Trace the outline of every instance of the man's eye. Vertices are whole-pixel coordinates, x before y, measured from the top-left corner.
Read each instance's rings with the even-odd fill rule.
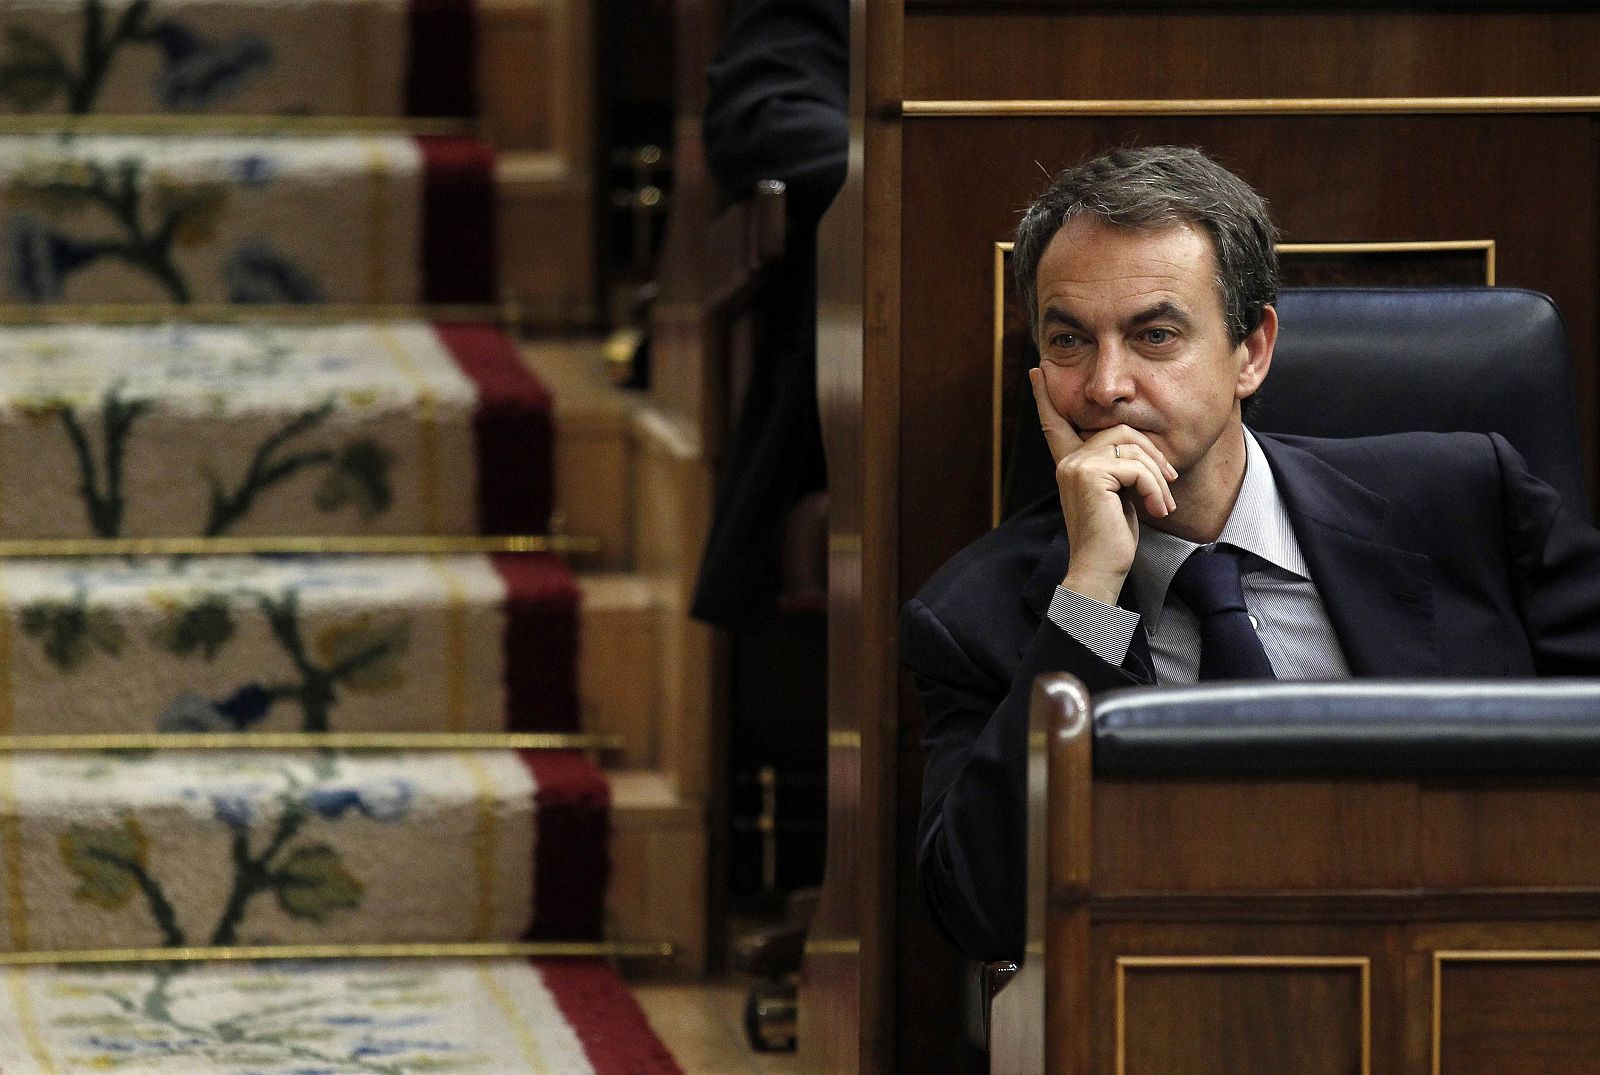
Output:
[[[1050,338],[1049,342],[1051,347],[1061,349],[1068,349],[1076,346],[1081,342],[1077,336],[1070,334],[1059,334]]]
[[[1153,328],[1146,331],[1145,336],[1146,340],[1153,344],[1160,345],[1168,343],[1175,339],[1176,335],[1172,330],[1163,328]]]

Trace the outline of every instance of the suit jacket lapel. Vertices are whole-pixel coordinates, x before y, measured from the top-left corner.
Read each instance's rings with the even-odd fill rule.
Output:
[[[1258,433],[1257,438],[1267,457],[1315,583],[1354,676],[1424,677],[1441,675],[1442,661],[1434,613],[1431,563],[1426,555],[1400,546],[1385,530],[1386,501],[1305,450]]]

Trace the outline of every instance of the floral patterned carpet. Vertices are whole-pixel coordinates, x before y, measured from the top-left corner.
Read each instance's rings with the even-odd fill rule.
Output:
[[[672,1075],[679,1070],[651,1032],[632,999],[605,967],[583,963],[538,965],[516,960],[294,963],[194,967],[171,964],[138,968],[11,970],[6,1004],[0,1005],[0,1049],[8,1075],[112,1071],[132,1075],[407,1075],[413,1073],[597,1075]]]
[[[552,399],[481,309],[499,298],[493,148],[468,134],[478,81],[474,0],[24,0],[0,6],[0,459],[0,539],[483,535],[544,532],[552,516]],[[600,939],[610,860],[610,789],[601,769],[574,751],[110,751],[0,752],[0,936],[7,951]],[[567,731],[581,729],[576,693],[578,590],[568,566],[550,556],[380,556],[0,559],[0,734]],[[183,1075],[677,1074],[613,968],[592,961],[416,960],[0,966],[0,1072],[48,1075],[110,1071]]]

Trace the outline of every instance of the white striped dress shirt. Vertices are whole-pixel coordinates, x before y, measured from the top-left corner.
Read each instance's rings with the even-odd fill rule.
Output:
[[[1243,550],[1242,579],[1246,605],[1278,680],[1316,680],[1349,678],[1348,666],[1301,551],[1265,455],[1251,433],[1245,429],[1246,468],[1238,498],[1217,542]],[[1195,683],[1199,667],[1200,641],[1196,619],[1183,602],[1168,590],[1173,576],[1197,544],[1141,524],[1139,543],[1129,577],[1137,612],[1101,603],[1058,585],[1048,614],[1051,621],[1104,660],[1120,666],[1141,623],[1146,632],[1158,683],[1167,684]]]

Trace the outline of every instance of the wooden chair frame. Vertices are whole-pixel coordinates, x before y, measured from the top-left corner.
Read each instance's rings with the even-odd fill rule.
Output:
[[[1600,989],[1600,773],[1407,773],[1306,775],[1093,773],[1094,708],[1076,679],[1057,673],[1035,681],[1029,749],[1028,959],[993,999],[990,1015],[991,1071],[1008,1075],[1140,1075],[1153,1070],[1196,1072],[1335,1071],[1447,1075],[1515,1070],[1566,1073],[1600,1071],[1600,1028],[1585,997]],[[1201,996],[1227,1000],[1208,1009]]]

